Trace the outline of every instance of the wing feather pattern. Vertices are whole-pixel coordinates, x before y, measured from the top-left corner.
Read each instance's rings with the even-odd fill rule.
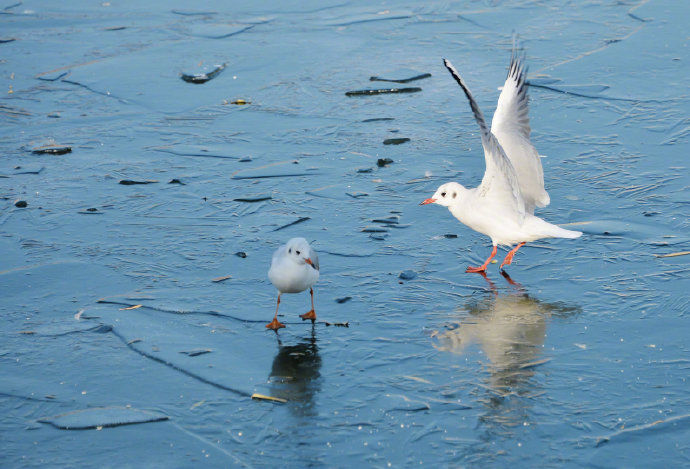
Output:
[[[475,118],[480,128],[483,147],[485,156],[486,170],[481,184],[478,189],[480,195],[493,199],[514,209],[520,223],[524,220],[525,212],[525,206],[518,182],[515,170],[511,162],[506,155],[498,140],[487,126],[483,115],[470,91],[457,71],[449,61],[444,58],[443,63],[463,90],[469,102]]]
[[[491,131],[498,140],[512,163],[516,173],[527,212],[533,214],[535,207],[544,207],[549,204],[550,198],[544,187],[544,175],[540,156],[530,140],[531,127],[530,127],[526,76],[527,68],[524,64],[524,53],[520,52],[515,37],[508,72],[492,121]]]
[[[525,138],[529,139],[531,131],[529,120],[528,98],[526,78],[527,74],[527,68],[524,64],[524,54],[519,52],[514,46],[512,51],[511,60],[507,77],[500,95],[495,113],[492,120],[491,131],[495,134],[502,132],[516,132]]]

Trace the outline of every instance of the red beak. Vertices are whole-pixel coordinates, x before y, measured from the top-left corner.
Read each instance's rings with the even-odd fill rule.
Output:
[[[305,261],[308,264],[312,266],[313,266],[313,263],[311,259],[310,258],[306,258]]]
[[[429,204],[437,202],[436,201],[436,199],[430,198],[428,198],[421,202],[419,205],[425,205]]]

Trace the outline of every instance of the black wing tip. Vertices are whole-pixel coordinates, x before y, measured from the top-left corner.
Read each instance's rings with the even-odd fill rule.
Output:
[[[445,67],[450,73],[458,84],[462,87],[466,94],[470,93],[464,81],[458,72],[450,61],[446,59],[443,59]]]
[[[507,75],[507,78],[512,78],[516,83],[518,89],[518,93],[522,94],[526,93],[527,79],[528,67],[526,64],[526,53],[523,47],[520,46],[519,37],[514,31],[513,36],[513,44],[511,54],[511,59]]]
[[[463,81],[462,78],[455,68],[449,60],[444,58],[443,61],[444,65],[456,81],[463,89],[467,94],[466,86]]]
[[[469,101],[471,109],[483,135],[489,135],[490,133],[485,121],[483,114],[479,108],[469,89],[460,75],[450,62],[446,59],[443,58],[444,64],[450,73],[461,88]]]

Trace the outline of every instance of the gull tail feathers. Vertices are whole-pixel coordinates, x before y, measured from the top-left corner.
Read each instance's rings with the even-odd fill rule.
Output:
[[[582,233],[578,231],[573,231],[562,228],[537,217],[530,217],[528,224],[528,231],[536,237],[533,239],[548,238],[566,238],[571,239],[580,237]]]
[[[582,234],[582,232],[564,229],[555,225],[550,225],[548,232],[549,236],[557,238],[563,238],[572,239],[580,237]]]

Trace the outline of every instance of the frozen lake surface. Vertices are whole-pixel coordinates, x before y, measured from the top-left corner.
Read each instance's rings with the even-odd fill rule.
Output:
[[[235,466],[342,467],[465,466],[680,467],[690,461],[689,255],[665,256],[690,250],[688,4],[673,0],[602,2],[365,2],[361,1],[267,2],[109,2],[28,1],[0,6],[0,315],[0,466]],[[445,181],[477,185],[485,169],[479,134],[466,99],[440,62],[446,56],[462,74],[489,119],[509,64],[512,30],[520,34],[530,68],[532,140],[542,156],[551,205],[538,214],[557,224],[573,223],[586,234],[576,240],[541,240],[521,249],[509,269],[512,285],[490,264],[488,280],[463,270],[486,259],[490,240],[460,225],[444,208],[417,205]],[[293,235],[308,238],[321,256],[321,279],[316,288],[317,325],[298,320],[309,307],[309,294],[284,295],[280,319],[289,326],[277,335],[263,327],[273,316],[276,293],[266,276],[272,252]],[[422,88],[415,93],[347,97],[348,91],[389,87]],[[428,73],[432,76],[402,84],[369,80],[373,76],[396,80]],[[33,153],[46,145],[72,148],[70,153]],[[285,403],[250,399],[254,393],[285,399]]]

